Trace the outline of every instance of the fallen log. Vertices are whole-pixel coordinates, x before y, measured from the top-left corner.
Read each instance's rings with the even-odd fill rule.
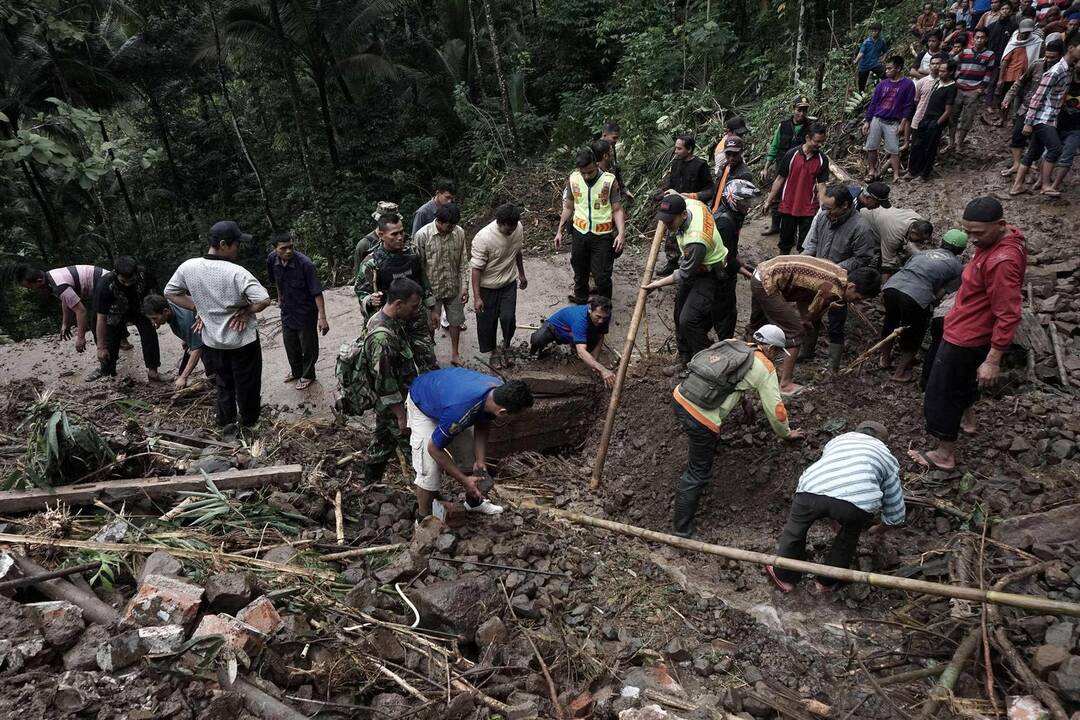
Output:
[[[738,561],[764,565],[850,582],[865,584],[877,587],[984,603],[1005,605],[1046,614],[1080,616],[1080,604],[1051,600],[1047,598],[929,582],[820,564],[692,540],[574,512],[541,506],[528,502],[521,505],[523,509],[537,510],[579,525],[595,527],[624,535]]]
[[[36,589],[51,600],[61,600],[66,601],[80,608],[84,616],[93,622],[108,627],[114,625],[119,619],[119,612],[94,595],[83,590],[62,579],[47,579],[39,577],[47,574],[46,570],[24,556],[11,554],[22,573],[28,577],[37,577]]]
[[[263,487],[268,485],[281,486],[295,484],[302,479],[302,467],[298,465],[284,465],[273,467],[231,471],[202,475],[153,477],[115,480],[55,487],[50,489],[0,491],[0,513],[16,513],[40,510],[51,504],[61,501],[70,506],[92,505],[98,500],[108,503],[135,496],[153,498],[171,496],[183,491],[205,491],[207,478],[221,490]]]
[[[308,716],[303,714],[264,691],[252,683],[242,678],[236,678],[231,684],[223,667],[218,673],[219,683],[222,687],[237,693],[242,697],[245,707],[249,712],[263,720],[308,720]]]
[[[1049,325],[1051,339],[1053,347],[1053,352],[1055,360],[1062,386],[1067,390],[1072,386],[1066,369],[1064,363],[1064,351],[1062,342],[1059,336],[1055,322],[1051,321]]]
[[[968,633],[957,649],[934,689],[920,716],[920,720],[925,720],[934,716],[940,707],[948,698],[954,689],[964,665],[966,664],[980,644],[981,638],[980,628],[976,628]]]

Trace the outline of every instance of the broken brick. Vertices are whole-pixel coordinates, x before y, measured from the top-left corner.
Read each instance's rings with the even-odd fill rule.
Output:
[[[588,691],[584,691],[573,700],[569,704],[566,709],[570,717],[577,719],[590,717],[592,713],[594,702],[592,694]]]
[[[192,635],[192,639],[213,636],[221,636],[224,640],[225,646],[235,650],[242,650],[249,658],[255,656],[262,649],[265,638],[257,629],[238,619],[225,614],[208,614],[203,617]]]
[[[69,602],[60,600],[27,604],[26,606],[48,643],[54,647],[64,649],[72,645],[85,629],[81,609]]]
[[[270,599],[265,595],[258,598],[245,607],[236,615],[237,619],[255,628],[264,635],[268,637],[274,635],[284,626],[284,622]]]
[[[197,615],[204,592],[203,588],[174,577],[158,575],[148,575],[142,581],[135,596],[128,602],[119,624],[124,627],[148,627],[170,625],[190,626]]]

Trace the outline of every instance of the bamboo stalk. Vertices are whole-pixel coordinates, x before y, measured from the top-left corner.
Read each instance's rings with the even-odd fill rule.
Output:
[[[335,502],[334,507],[336,536],[337,544],[341,545],[345,544],[342,498],[342,492],[338,490],[335,496]]]
[[[333,561],[382,553],[402,549],[409,545],[406,543],[393,544],[374,546],[353,549],[321,556],[321,561]]]
[[[662,244],[666,227],[663,223],[658,221],[638,292],[638,296],[619,363],[599,444],[590,484],[591,489],[595,490],[599,488],[621,396],[639,327],[646,310],[648,292],[644,288],[652,279],[660,248]]]
[[[1051,320],[1049,324],[1050,334],[1056,363],[1062,385],[1066,390],[1070,388],[1071,384],[1064,363],[1064,354],[1062,342],[1059,336],[1055,321]]]
[[[63,568],[38,574],[0,582],[0,592],[17,589],[39,583],[48,580],[67,577],[76,574],[99,568],[101,564],[97,562],[92,562],[71,567]]]
[[[907,326],[900,326],[892,331],[892,333],[873,345],[855,359],[852,363],[842,370],[840,374],[844,375],[848,374],[861,365],[875,353],[887,344],[892,342],[903,332],[909,327]]]
[[[36,589],[43,595],[51,600],[63,600],[79,607],[82,611],[84,616],[95,623],[108,627],[114,625],[120,617],[119,612],[104,602],[93,593],[82,589],[63,579],[42,580],[36,584]],[[34,577],[46,574],[45,570],[24,555],[11,554],[18,568],[24,575]]]
[[[831,566],[729,547],[705,543],[569,511],[523,503],[521,508],[537,510],[579,525],[595,527],[628,536],[739,561],[772,566],[797,572],[884,588],[979,602],[1005,605],[1046,614],[1080,616],[1080,604],[1052,600],[1041,597],[922,581]]]
[[[931,696],[920,715],[920,720],[925,720],[934,716],[942,704],[951,694],[963,668],[978,647],[981,640],[981,630],[977,628],[970,631],[955,652],[951,660],[939,679],[938,684],[931,692]]]

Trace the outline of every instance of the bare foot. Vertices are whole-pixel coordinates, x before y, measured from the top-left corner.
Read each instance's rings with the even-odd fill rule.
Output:
[[[951,457],[947,457],[940,454],[938,450],[934,450],[925,452],[914,450],[908,450],[908,456],[918,464],[932,470],[951,470],[955,468],[955,459]]]
[[[165,380],[156,369],[154,370],[147,370],[147,377],[150,382],[162,382]]]
[[[898,371],[892,375],[892,380],[898,382],[903,383],[907,383],[913,381],[913,376],[912,372],[909,368],[908,370]]]
[[[974,418],[967,418],[965,415],[960,424],[960,431],[966,434],[974,434],[977,430],[977,423]]]
[[[781,395],[792,397],[798,396],[800,394],[805,391],[806,387],[795,383],[791,383],[786,385],[782,384],[780,386]]]
[[[879,360],[879,368],[887,370],[893,368],[892,359],[884,355],[882,355]]]
[[[451,359],[451,365],[455,367],[462,367],[463,365],[460,355],[454,354]]]

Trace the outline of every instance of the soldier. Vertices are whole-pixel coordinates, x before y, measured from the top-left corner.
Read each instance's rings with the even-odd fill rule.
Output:
[[[415,249],[405,245],[405,236],[401,217],[396,214],[385,214],[380,217],[376,231],[380,242],[360,265],[354,283],[354,290],[366,318],[372,317],[385,301],[385,291],[396,278],[408,278],[422,287],[422,304],[427,311],[418,310],[414,318],[406,320],[406,330],[417,366],[421,372],[437,368],[434,342],[428,322],[428,316],[435,303],[431,288]]]
[[[354,252],[354,275],[358,272],[360,266],[363,261],[379,242],[377,230],[372,230],[359,241],[355,247]],[[377,224],[382,215],[394,214],[398,214],[398,204],[387,201],[379,201],[376,210],[372,215]]]
[[[376,413],[375,426],[369,442],[364,480],[369,484],[381,481],[389,461],[399,448],[408,458],[411,452],[405,406],[409,387],[418,374],[407,327],[418,313],[424,291],[420,285],[408,278],[397,278],[391,282],[380,309],[367,321],[362,363],[375,398],[374,409]]]

